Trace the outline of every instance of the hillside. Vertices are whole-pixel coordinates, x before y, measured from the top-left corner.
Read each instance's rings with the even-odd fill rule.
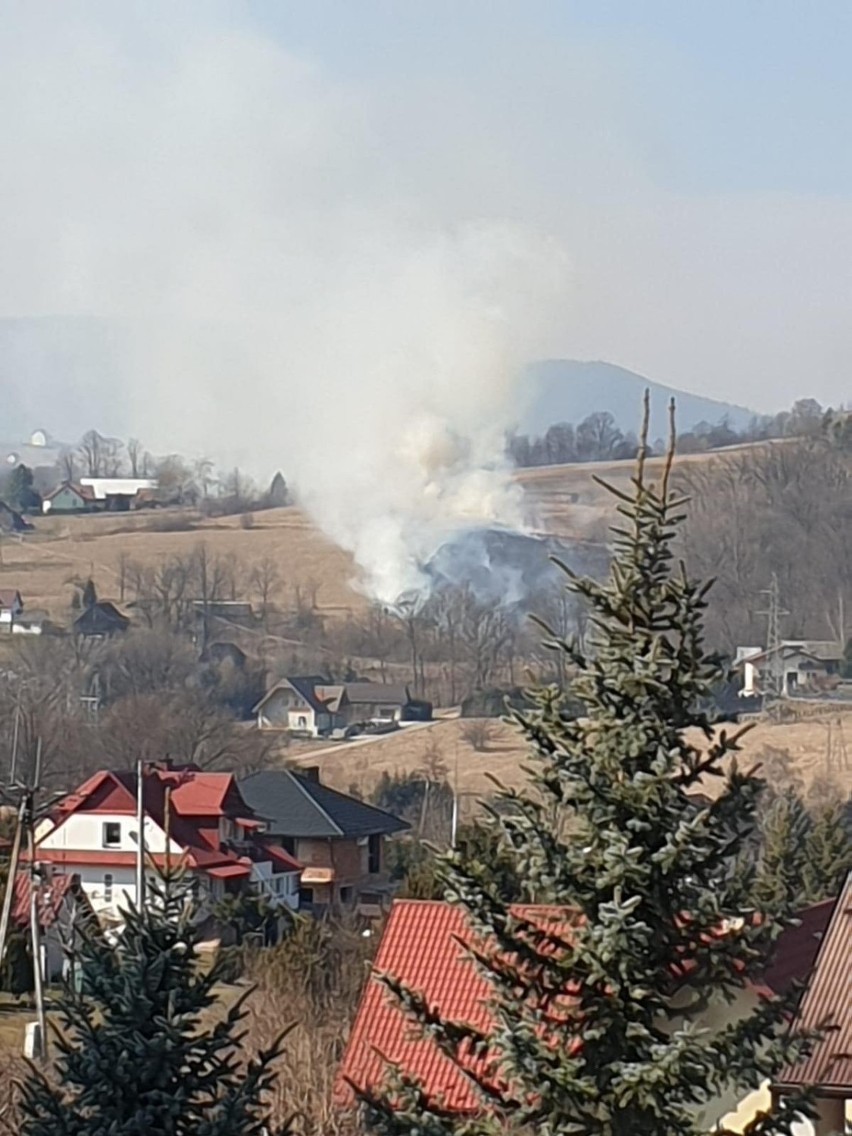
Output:
[[[0,542],[0,587],[19,587],[29,609],[43,609],[60,622],[67,621],[73,581],[93,575],[103,596],[120,600],[119,583],[122,561],[129,559],[145,566],[157,565],[169,557],[188,555],[201,540],[215,553],[234,559],[239,573],[247,577],[252,567],[265,558],[274,558],[282,578],[269,600],[283,607],[292,606],[296,589],[315,595],[319,611],[332,617],[365,610],[367,599],[354,585],[357,569],[351,556],[328,540],[297,507],[287,507],[257,512],[250,527],[244,529],[238,516],[205,520],[190,510],[34,518],[35,531],[23,538],[4,537]],[[604,542],[614,501],[593,479],[596,474],[616,484],[627,482],[633,470],[632,461],[542,467],[517,471],[516,477],[525,489],[532,525],[541,532],[577,541]],[[683,457],[680,462],[713,462],[714,454]],[[652,468],[661,459],[651,459]]]
[[[755,412],[746,408],[668,387],[627,369],[606,362],[556,359],[537,362],[528,369],[528,410],[520,426],[522,432],[541,435],[551,425],[558,422],[578,423],[598,410],[611,413],[622,431],[637,431],[643,392],[647,387],[651,394],[651,438],[665,437],[667,430],[667,405],[672,396],[676,399],[679,428],[683,433],[703,421],[716,424],[726,417],[734,429],[742,429],[748,426]]]
[[[295,758],[298,765],[319,765],[323,782],[344,792],[354,785],[368,795],[375,787],[382,774],[411,773],[429,768],[443,768],[446,776],[464,796],[465,810],[472,808],[476,799],[493,794],[492,776],[508,787],[521,787],[525,780],[524,763],[529,751],[522,737],[513,727],[497,719],[490,723],[491,737],[486,752],[476,752],[465,736],[468,720],[447,719],[426,728],[404,729],[362,745],[340,744],[333,748],[302,752]],[[818,779],[833,782],[842,797],[852,791],[852,768],[842,771],[826,769],[828,723],[834,719],[828,715],[814,719],[780,723],[763,720],[747,733],[742,741],[741,765],[748,767],[771,751],[787,751],[806,789]],[[852,737],[852,714],[844,714],[845,733]],[[708,795],[714,796],[720,788],[716,781],[704,786]]]

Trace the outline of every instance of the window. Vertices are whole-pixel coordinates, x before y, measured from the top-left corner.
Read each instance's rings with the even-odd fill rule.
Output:
[[[381,864],[382,836],[373,834],[369,837],[368,846],[368,871],[371,875],[381,872]]]
[[[121,843],[121,826],[120,822],[104,822],[102,828],[102,847],[118,847]]]
[[[299,890],[299,900],[300,906],[309,909],[312,907],[314,900],[314,890],[310,887],[301,887]]]
[[[342,886],[340,889],[340,902],[344,905],[348,905],[352,903],[354,892],[353,886]]]
[[[107,903],[111,903],[113,896],[113,875],[109,873],[106,873],[103,878],[104,900]]]
[[[281,845],[288,854],[292,856],[296,856],[296,840],[292,837],[281,837],[279,839]]]

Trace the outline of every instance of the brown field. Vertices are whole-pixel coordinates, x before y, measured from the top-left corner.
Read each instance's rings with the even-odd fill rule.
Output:
[[[201,541],[207,544],[212,554],[234,558],[238,573],[247,577],[253,565],[266,557],[274,559],[283,580],[277,595],[269,597],[284,608],[292,605],[296,586],[308,593],[315,591],[318,608],[331,615],[364,608],[367,600],[349,584],[357,575],[351,556],[327,540],[297,508],[287,507],[256,513],[252,528],[242,529],[239,516],[204,520],[197,513],[181,510],[155,512],[35,518],[36,531],[22,538],[4,537],[0,546],[0,587],[16,587],[21,591],[28,609],[43,609],[59,622],[67,622],[74,579],[95,578],[101,598],[119,599],[119,565],[123,556],[146,566],[153,566],[172,556],[188,556]],[[187,531],[156,531],[162,525],[186,523]]]
[[[494,792],[492,777],[507,786],[520,787],[526,778],[523,767],[529,754],[523,740],[513,727],[497,719],[491,722],[492,735],[487,752],[478,753],[463,736],[468,719],[444,719],[427,728],[408,728],[360,745],[342,743],[331,749],[321,744],[299,753],[294,760],[301,765],[319,765],[323,782],[344,792],[354,785],[367,795],[383,773],[409,773],[439,767],[451,783],[456,782],[460,793],[472,798],[488,796]],[[791,723],[759,722],[744,736],[740,764],[747,767],[759,760],[765,748],[787,750],[806,790],[817,778],[832,781],[840,795],[847,796],[852,790],[852,711],[842,717],[849,764],[845,770],[827,769],[829,722],[837,738],[836,715]],[[718,782],[706,784],[707,795],[714,795]]]
[[[94,577],[102,598],[120,600],[119,567],[123,557],[151,567],[174,555],[187,556],[199,542],[206,542],[211,553],[234,558],[239,573],[247,578],[253,564],[267,557],[275,560],[283,581],[270,601],[282,607],[292,607],[296,587],[305,595],[315,595],[317,609],[329,615],[363,611],[367,601],[356,585],[357,571],[351,556],[328,540],[297,507],[290,507],[256,512],[252,527],[243,529],[240,516],[208,519],[188,510],[34,518],[35,531],[23,537],[3,536],[0,540],[0,587],[20,588],[28,610],[42,609],[58,622],[67,622],[74,581]],[[518,471],[516,477],[525,488],[535,528],[560,536],[597,541],[605,538],[614,500],[592,479],[596,475],[624,488],[634,470],[632,461],[541,467]],[[696,455],[678,459],[685,462],[713,460],[713,455]],[[660,469],[660,459],[651,459],[649,469]]]

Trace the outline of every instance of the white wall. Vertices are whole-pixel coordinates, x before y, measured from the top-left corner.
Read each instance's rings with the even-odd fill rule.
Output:
[[[127,906],[127,902],[136,903],[135,867],[104,867],[88,864],[72,864],[63,865],[63,871],[80,876],[82,887],[97,915],[118,918],[120,910]],[[105,875],[112,875],[112,898],[107,898],[105,883]]]
[[[294,910],[298,910],[299,890],[299,872],[287,872],[277,873],[273,871],[271,862],[252,863],[250,882],[272,902],[280,904]]]
[[[38,844],[46,850],[116,851],[135,852],[138,845],[136,837],[137,829],[136,816],[127,814],[87,813],[81,812],[73,814],[51,832],[51,821],[46,821],[37,831]],[[151,818],[146,816],[144,828],[146,850],[152,853],[164,853],[166,849],[165,832]],[[107,822],[120,824],[120,840],[118,844],[105,845],[103,841],[104,826]],[[169,850],[175,854],[180,854],[181,848],[172,838],[169,842]]]

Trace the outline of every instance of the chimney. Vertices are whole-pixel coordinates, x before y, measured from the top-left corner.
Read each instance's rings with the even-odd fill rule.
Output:
[[[301,774],[305,779],[318,784],[321,784],[320,773],[320,768],[317,764],[313,766],[306,766],[301,769]]]

